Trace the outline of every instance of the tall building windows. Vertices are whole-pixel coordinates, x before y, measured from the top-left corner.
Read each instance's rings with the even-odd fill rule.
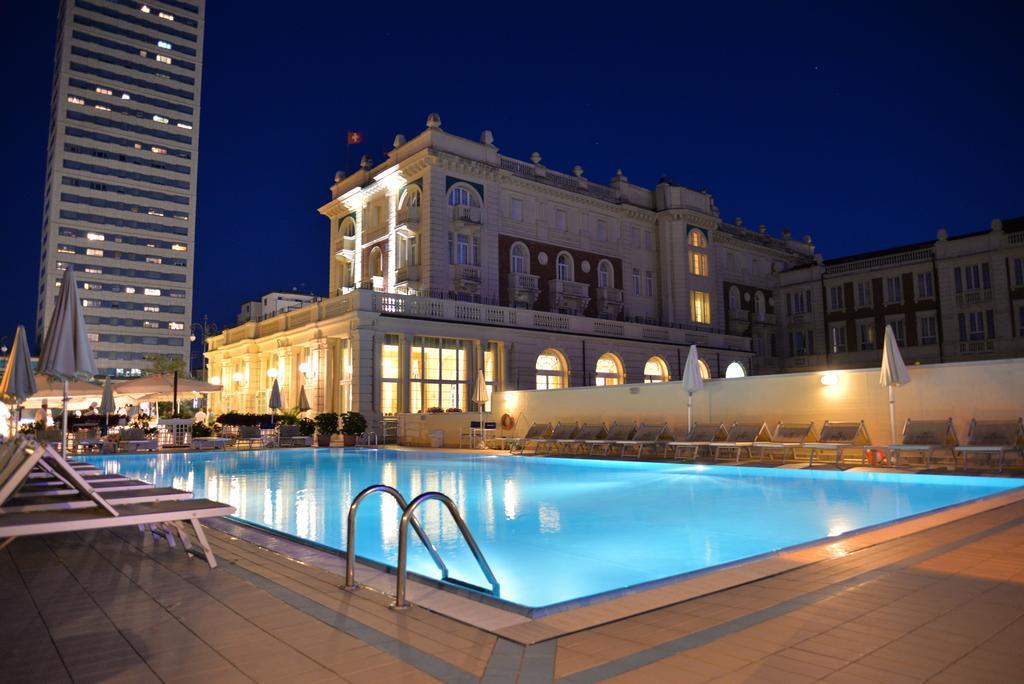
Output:
[[[863,320],[857,322],[858,344],[858,348],[863,351],[875,349],[875,326],[873,320]]]
[[[632,271],[632,279],[633,291],[635,295],[640,296],[641,294],[641,277],[639,269],[634,268]]]
[[[667,364],[663,359],[657,356],[653,356],[646,361],[644,368],[644,383],[650,384],[667,382],[670,380],[670,376]]]
[[[937,320],[935,313],[921,314],[918,319],[918,341],[920,345],[933,345],[938,343]]]
[[[466,409],[468,405],[468,373],[466,344],[463,340],[427,337],[415,337],[410,353],[410,412],[419,412],[455,408]]]
[[[1013,286],[1019,288],[1024,286],[1024,257],[1020,257],[1013,259],[1012,270],[1012,278]]]
[[[841,311],[845,309],[844,292],[843,285],[838,285],[829,287],[829,311]]]
[[[561,209],[555,209],[555,228],[558,230],[563,232],[567,230],[567,214],[565,210]]]
[[[861,281],[856,284],[856,303],[858,308],[870,308],[872,305],[872,290],[871,281]]]
[[[741,310],[740,292],[738,288],[734,285],[730,287],[728,296],[729,310],[732,312]]]
[[[799,330],[791,332],[790,340],[792,353],[793,356],[805,356],[813,354],[813,335],[810,331]]]
[[[987,290],[991,288],[990,271],[988,262],[961,267],[954,268],[954,280],[956,292],[960,293],[967,291]]]
[[[535,385],[538,390],[558,389],[567,387],[567,365],[563,355],[555,349],[546,349],[537,358],[535,365]]]
[[[653,272],[648,270],[649,271],[645,271],[645,292],[646,296],[650,297],[654,297],[654,281]]]
[[[902,276],[899,275],[885,278],[885,303],[890,305],[895,304],[901,304],[903,301]]]
[[[689,253],[689,270],[692,275],[701,276],[709,276],[708,256],[705,250],[708,248],[708,242],[704,233],[698,229],[691,229],[688,235]]]
[[[830,325],[829,332],[829,344],[831,353],[843,353],[847,351],[846,326],[844,323]]]
[[[706,249],[708,245],[707,239],[702,231],[698,229],[691,229],[688,235],[688,241],[690,246],[702,249]]]
[[[921,272],[916,274],[916,300],[934,299],[934,290],[933,275],[931,271]]]
[[[516,243],[511,247],[510,256],[510,270],[514,273],[529,273],[529,254],[525,245],[521,243]]]
[[[965,313],[960,313],[958,316],[960,339],[962,342],[973,341],[981,341],[994,338],[994,312],[991,310],[975,311]]]
[[[510,200],[510,218],[514,221],[519,222],[523,222],[523,203],[520,198],[512,197]]]
[[[600,241],[607,241],[607,223],[602,220],[598,220],[596,226],[596,239]]]
[[[690,272],[692,275],[703,276],[709,276],[708,259],[707,254],[695,251],[690,251]]]
[[[611,353],[605,353],[598,359],[595,369],[595,384],[598,386],[617,385],[622,384],[624,380],[624,376],[621,363],[617,357]]]
[[[811,312],[811,290],[806,290],[793,293],[786,293],[787,308],[790,315],[799,315]]]
[[[691,319],[694,323],[705,324],[711,324],[710,299],[710,295],[706,292],[691,290],[690,296]]]
[[[614,283],[613,270],[611,264],[606,260],[601,260],[598,265],[598,287],[603,289],[613,287]]]
[[[570,281],[574,280],[573,264],[571,256],[565,252],[560,252],[556,260],[556,276],[558,280],[565,281]]]

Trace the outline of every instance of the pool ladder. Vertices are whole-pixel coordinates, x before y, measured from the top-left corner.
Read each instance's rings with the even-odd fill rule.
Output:
[[[349,507],[346,552],[346,576],[344,588],[352,590],[355,586],[355,542],[356,516],[359,505],[366,497],[375,492],[382,492],[393,497],[403,512],[399,526],[399,546],[395,601],[391,608],[402,610],[409,607],[406,597],[408,529],[411,526],[441,572],[442,580],[498,596],[500,589],[499,584],[476,541],[452,499],[441,492],[432,491],[424,492],[408,503],[396,488],[383,484],[376,484],[363,489],[354,499]],[[491,586],[491,590],[449,577],[448,569],[435,546],[414,515],[415,509],[428,500],[438,500],[448,509],[479,566]]]

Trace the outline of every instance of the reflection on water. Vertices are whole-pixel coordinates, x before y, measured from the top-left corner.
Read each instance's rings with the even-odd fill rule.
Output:
[[[974,478],[796,471],[527,458],[503,458],[378,450],[306,450],[163,454],[89,457],[106,470],[192,491],[197,495],[231,503],[243,519],[339,549],[345,545],[349,502],[366,486],[382,482],[397,488],[408,500],[425,491],[438,490],[452,497],[502,584],[502,598],[529,606],[548,605],[728,562],[964,501],[1015,486],[1014,481]],[[391,497],[376,493],[359,509],[357,554],[393,565],[397,556],[399,507]],[[425,502],[416,514],[454,576],[481,586],[487,585],[446,509],[437,501]],[[437,577],[437,569],[411,534],[409,569]]]

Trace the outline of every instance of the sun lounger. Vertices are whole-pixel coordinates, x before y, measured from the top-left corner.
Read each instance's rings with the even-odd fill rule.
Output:
[[[788,423],[778,422],[770,442],[758,442],[753,447],[760,457],[767,456],[774,461],[774,454],[779,454],[783,463],[785,463],[787,453],[795,455],[795,451],[808,442],[816,442],[820,439],[815,431],[813,422],[805,423]]]
[[[177,533],[186,552],[199,554],[192,547],[183,523],[190,522],[202,553],[211,568],[216,566],[216,560],[199,523],[201,519],[233,514],[236,510],[231,506],[203,499],[152,501],[114,506],[102,496],[73,468],[48,447],[31,440],[22,440],[17,448],[0,459],[0,507],[10,500],[45,454],[49,457],[49,467],[76,489],[88,506],[76,509],[3,511],[0,515],[0,550],[19,537],[129,526],[158,529],[170,529]],[[45,506],[48,502],[38,500],[18,505]],[[165,491],[161,496],[180,496]]]
[[[538,441],[542,440],[551,433],[552,428],[550,423],[535,423],[529,428],[524,436],[513,441],[510,445],[510,453],[522,455],[532,442],[535,446]]]
[[[267,444],[263,436],[260,426],[249,426],[243,425],[238,427],[238,435],[235,441],[234,446],[238,448],[264,448]]]
[[[1002,471],[1006,453],[1016,452],[1024,459],[1024,420],[1019,418],[1016,420],[994,421],[979,421],[972,419],[968,432],[967,444],[954,448],[954,457],[958,455],[962,456],[964,468],[968,466],[968,460],[970,456],[975,454],[988,456],[990,461],[992,456],[999,456],[999,471]]]
[[[863,421],[855,422],[837,422],[825,421],[822,426],[822,430],[816,441],[808,441],[793,450],[796,452],[807,451],[809,466],[813,466],[815,456],[819,454],[833,454],[836,466],[841,465],[843,455],[846,450],[854,449],[862,453],[865,447],[871,443]]]
[[[299,425],[281,425],[278,429],[278,445],[282,447],[289,446],[308,447],[312,446],[312,437],[300,434]]]
[[[95,502],[65,494],[25,494],[19,492],[0,508],[3,514],[22,512],[95,508]],[[192,493],[172,488],[150,487],[127,490],[111,491],[101,491],[102,498],[114,507],[130,504],[153,502],[186,500],[192,498]]]
[[[644,449],[648,447],[656,448],[661,442],[661,438],[667,429],[667,424],[663,423],[659,425],[649,425],[641,424],[630,439],[616,442],[616,445],[621,448],[620,457],[626,458],[628,450],[636,449],[635,459],[639,459],[642,455]]]
[[[739,462],[743,451],[747,452],[748,457],[752,457],[752,450],[757,442],[771,442],[771,435],[765,423],[750,422],[746,423],[734,422],[730,427],[725,441],[714,443],[710,446],[714,460],[719,461],[723,451],[727,454],[731,452],[735,454],[735,462]]]
[[[154,438],[149,438],[143,430],[139,428],[129,428],[119,432],[118,445],[118,450],[124,452],[149,451],[156,451],[158,448],[158,441]]]
[[[231,439],[223,437],[194,437],[191,441],[192,449],[196,451],[206,451],[211,450],[224,449],[231,444]]]
[[[589,456],[602,455],[610,455],[613,447],[625,441],[629,441],[636,430],[636,423],[624,424],[615,423],[608,429],[607,434],[604,439],[589,440]],[[604,450],[599,455],[598,450]]]
[[[900,466],[904,453],[924,453],[926,467],[930,468],[932,456],[935,451],[948,450],[953,456],[955,465],[955,449],[959,444],[951,417],[945,420],[927,421],[906,419],[901,444],[886,447],[887,452],[895,456],[895,465]]]
[[[559,447],[565,443],[571,441],[579,428],[578,423],[575,422],[569,423],[558,422],[554,427],[549,437],[536,441],[534,453],[536,455],[540,453],[542,449],[547,453],[556,453]]]
[[[567,440],[563,440],[561,446],[564,447],[567,453],[578,453],[588,449],[591,442],[600,440],[606,436],[607,430],[603,423],[595,424],[583,424],[571,439]]]
[[[709,450],[714,442],[724,441],[728,435],[722,424],[698,424],[693,425],[683,441],[670,441],[665,444],[666,450],[666,456],[670,450],[673,458],[678,458],[680,450],[682,450],[684,459],[689,452],[691,460],[696,460],[700,454],[701,448]]]

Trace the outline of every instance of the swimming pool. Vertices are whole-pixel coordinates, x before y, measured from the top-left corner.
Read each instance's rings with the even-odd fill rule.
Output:
[[[423,491],[439,490],[457,503],[501,585],[500,599],[531,608],[548,607],[727,563],[1003,492],[1023,484],[1009,479],[667,464],[366,449],[293,449],[285,450],[96,456],[87,459],[109,470],[235,505],[238,518],[337,549],[344,548],[349,502],[366,486],[382,482],[394,486],[409,500]],[[399,510],[393,499],[376,493],[359,508],[356,551],[360,557],[396,566]],[[451,519],[437,502],[427,502],[417,514],[450,569],[451,576],[479,586],[488,586]],[[414,535],[410,535],[409,570],[435,579],[441,575]]]

